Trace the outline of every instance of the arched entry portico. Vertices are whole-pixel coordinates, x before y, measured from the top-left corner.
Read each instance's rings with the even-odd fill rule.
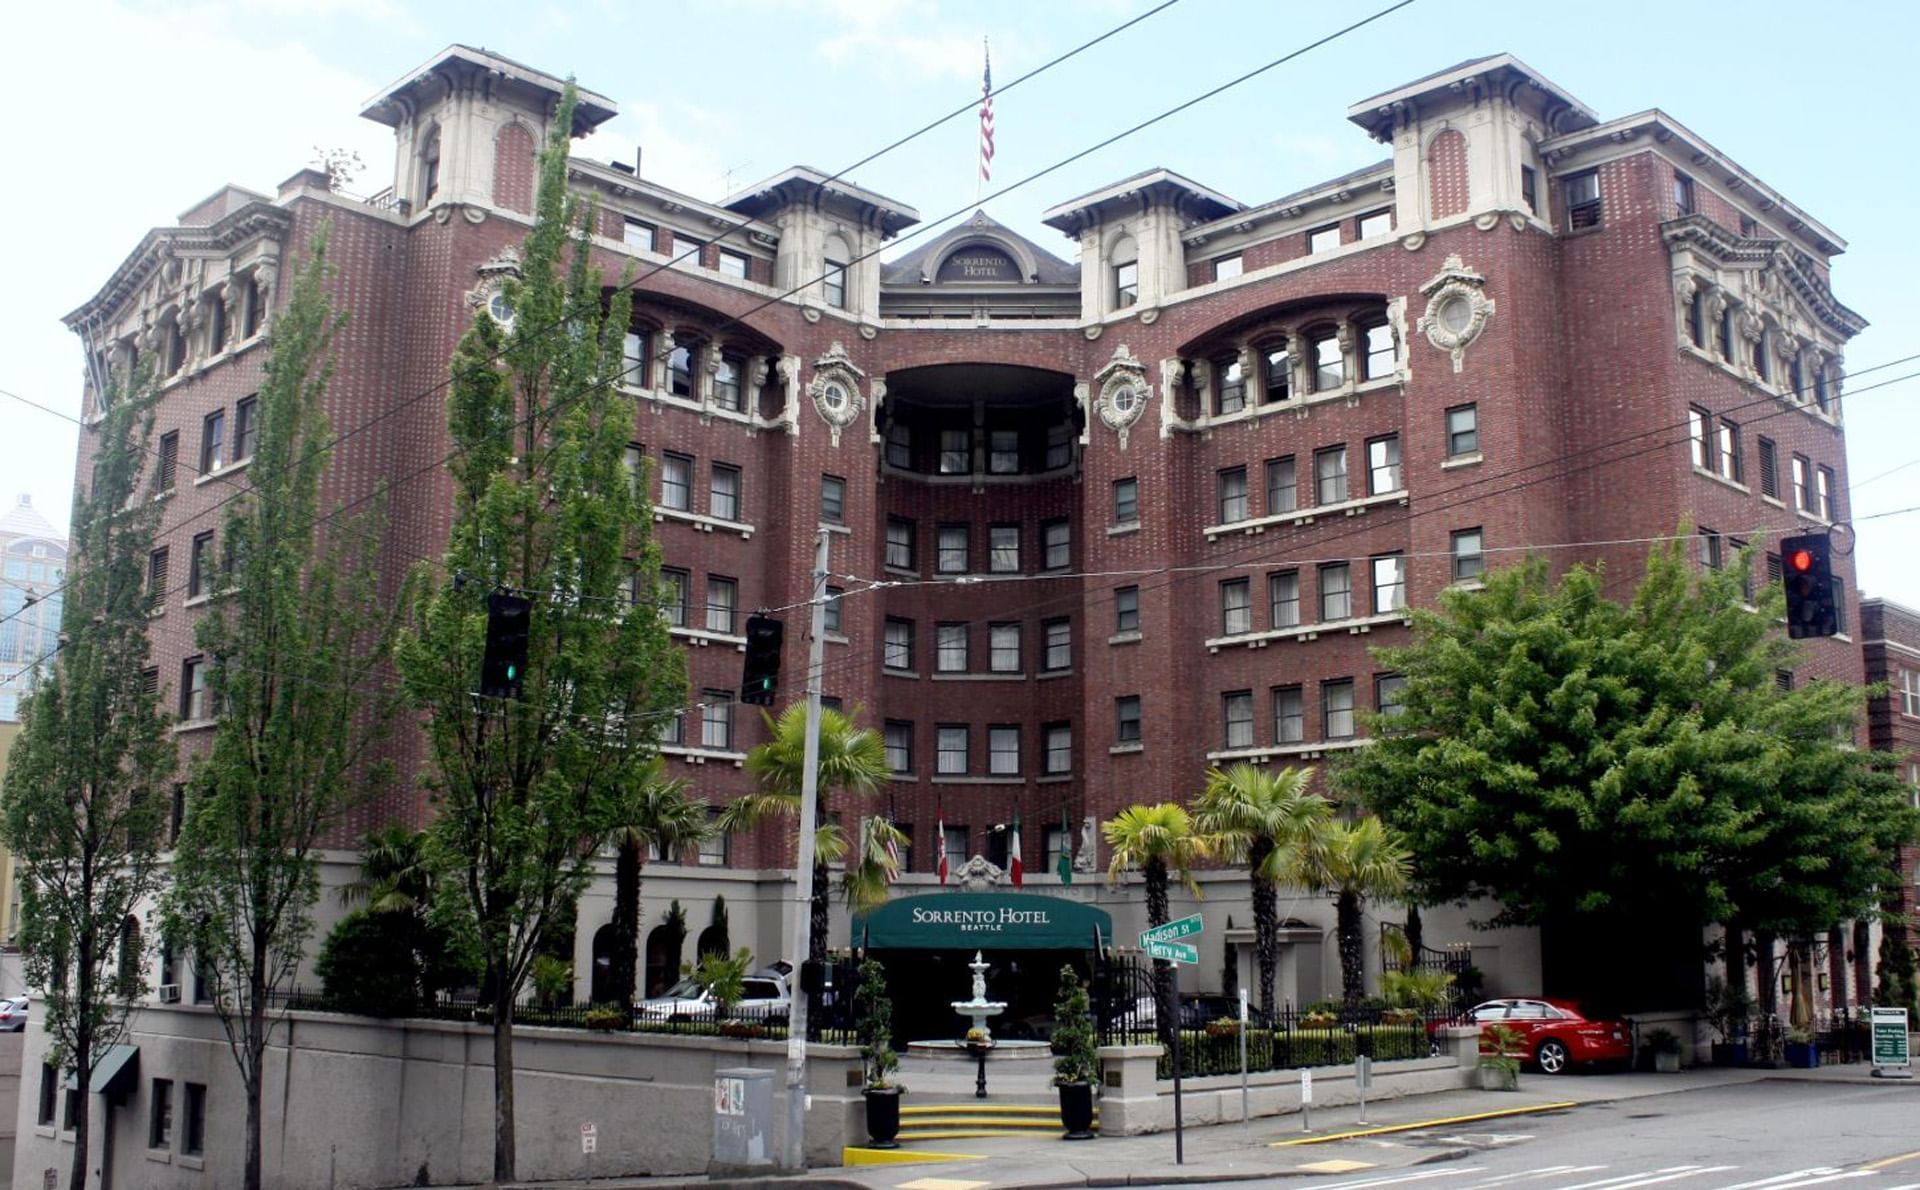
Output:
[[[855,920],[854,940],[887,969],[897,1041],[958,1038],[967,1025],[949,1006],[968,997],[971,973],[966,967],[977,951],[989,962],[988,988],[991,998],[1008,1003],[1004,1014],[990,1023],[996,1036],[1011,1039],[1041,1035],[1050,1022],[1061,966],[1070,965],[1089,977],[1094,957],[1113,943],[1111,915],[1098,907],[1045,894],[1017,892],[948,892],[896,899]]]

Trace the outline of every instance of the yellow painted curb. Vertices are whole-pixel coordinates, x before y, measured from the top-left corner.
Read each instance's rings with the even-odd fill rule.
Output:
[[[1389,1125],[1318,1136],[1311,1136],[1269,1143],[1269,1147],[1292,1147],[1416,1130],[1428,1128],[1566,1109],[1580,1106],[1576,1101],[1563,1101],[1393,1125]]]
[[[984,1160],[983,1156],[965,1154],[903,1149],[878,1149],[848,1146],[843,1148],[842,1160],[843,1166],[870,1166]]]

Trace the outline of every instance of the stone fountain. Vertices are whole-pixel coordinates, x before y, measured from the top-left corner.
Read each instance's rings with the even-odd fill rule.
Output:
[[[970,1000],[950,1002],[956,1013],[972,1021],[967,1033],[967,1043],[991,1047],[993,1040],[990,1029],[986,1023],[988,1018],[1000,1015],[1006,1007],[1006,1002],[987,1001],[985,973],[989,967],[978,950],[974,961],[967,966],[973,971]]]

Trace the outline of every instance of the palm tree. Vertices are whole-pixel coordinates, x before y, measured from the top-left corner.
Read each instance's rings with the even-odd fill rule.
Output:
[[[649,851],[656,848],[662,857],[670,858],[710,836],[706,804],[688,796],[685,780],[665,778],[663,765],[656,756],[644,782],[629,805],[627,819],[612,834],[617,847],[615,867],[615,903],[610,924],[614,939],[609,955],[608,981],[616,997],[629,1005],[637,988],[639,935],[643,867]]]
[[[1277,887],[1282,883],[1305,885],[1314,869],[1314,853],[1331,814],[1331,806],[1322,796],[1306,791],[1312,770],[1287,767],[1274,772],[1243,763],[1209,771],[1205,787],[1194,805],[1194,825],[1213,839],[1224,857],[1247,865],[1251,880],[1260,1002],[1269,1012],[1274,1012],[1278,940]]]
[[[402,825],[395,823],[368,832],[363,841],[359,878],[341,887],[339,895],[344,904],[352,905],[364,902],[369,911],[375,913],[418,913],[423,917],[431,901],[432,877],[424,857],[424,832],[411,831]]]
[[[824,707],[820,710],[814,864],[811,889],[812,908],[808,959],[824,962],[829,922],[829,863],[847,856],[850,847],[843,831],[831,818],[829,807],[834,793],[868,797],[888,780],[890,771],[881,737],[871,729],[856,726],[853,717]],[[758,786],[756,791],[733,801],[723,812],[717,824],[722,831],[749,830],[769,816],[799,817],[808,706],[795,702],[776,719],[763,713],[771,739],[751,750],[745,764]]]
[[[1143,875],[1149,926],[1165,925],[1169,918],[1169,877],[1176,876],[1195,897],[1202,895],[1192,876],[1192,866],[1209,854],[1211,841],[1196,828],[1185,807],[1173,803],[1131,806],[1103,824],[1103,833],[1112,853],[1108,879],[1116,884],[1124,871],[1137,868]],[[1170,1041],[1179,1008],[1171,1003],[1172,969],[1166,962],[1155,960],[1156,999],[1163,1008],[1155,1016],[1162,1041]]]
[[[1410,878],[1411,858],[1398,834],[1389,831],[1377,818],[1368,817],[1355,822],[1331,822],[1324,828],[1320,845],[1314,848],[1307,884],[1317,891],[1334,892],[1337,902],[1337,937],[1342,976],[1343,999],[1351,1007],[1364,998],[1364,957],[1362,907],[1367,898],[1401,896]]]

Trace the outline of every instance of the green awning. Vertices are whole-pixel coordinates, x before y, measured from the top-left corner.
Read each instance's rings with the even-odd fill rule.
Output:
[[[853,923],[855,940],[875,949],[981,950],[1018,949],[1086,950],[1111,943],[1111,915],[1091,905],[1042,894],[1020,893],[953,893],[932,894],[891,900]]]
[[[91,1083],[91,1093],[121,1096],[136,1090],[138,1081],[138,1046],[118,1044],[109,1047],[94,1067]],[[75,1072],[69,1071],[64,1086],[71,1090],[78,1086]]]

